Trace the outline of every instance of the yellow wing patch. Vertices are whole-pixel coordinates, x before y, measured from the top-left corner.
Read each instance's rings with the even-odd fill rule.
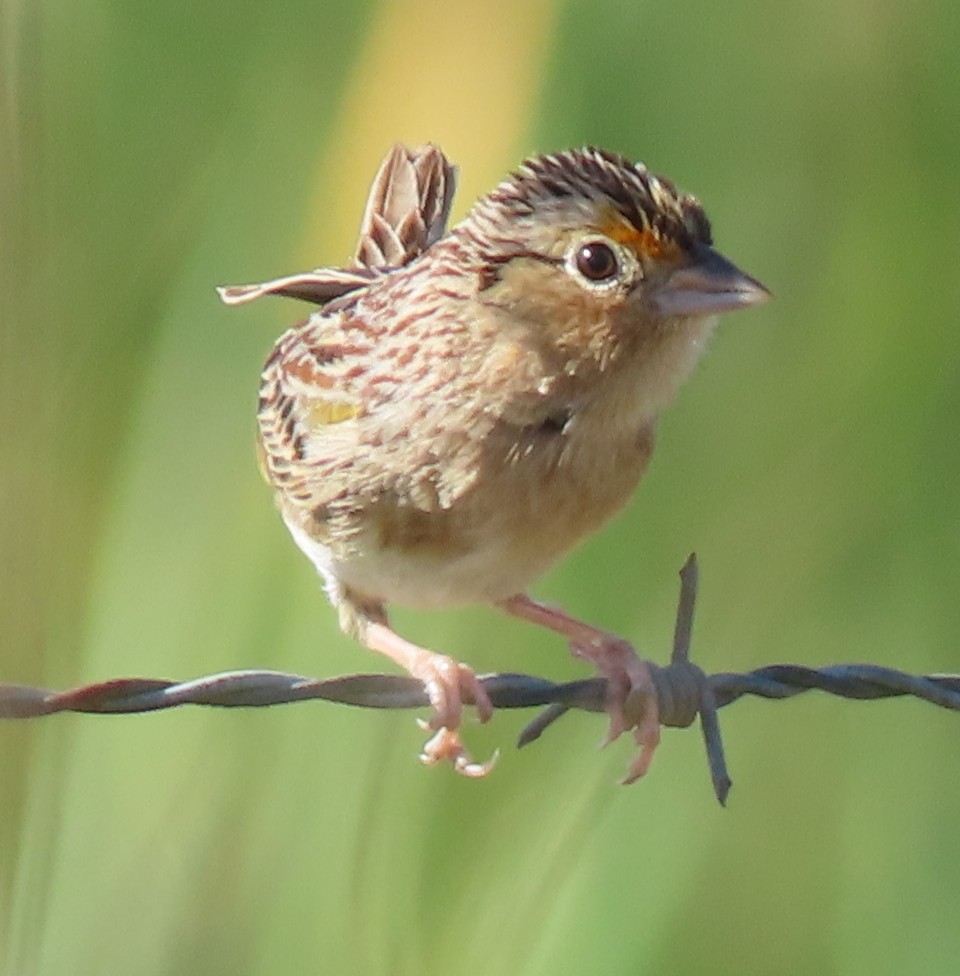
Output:
[[[322,400],[318,399],[311,402],[306,412],[308,425],[314,429],[320,427],[338,424],[356,418],[359,411],[358,404],[343,400]]]

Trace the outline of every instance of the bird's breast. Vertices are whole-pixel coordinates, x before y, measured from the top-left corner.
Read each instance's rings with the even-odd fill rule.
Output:
[[[705,322],[670,330],[650,345],[612,360],[602,371],[584,378],[573,370],[542,374],[534,367],[507,399],[496,401],[496,391],[506,385],[480,373],[476,393],[485,411],[464,411],[458,424],[450,422],[448,405],[443,408],[443,436],[414,438],[416,444],[431,447],[418,471],[405,470],[405,478],[358,508],[343,539],[333,539],[334,574],[356,592],[371,600],[427,608],[497,601],[525,590],[563,555],[623,508],[646,469],[653,451],[655,419],[701,351],[710,326]],[[521,356],[506,373],[516,379],[527,361]],[[488,356],[483,368],[489,370],[500,361]]]
[[[539,430],[494,430],[485,444],[480,469],[470,489],[445,508],[427,511],[386,496],[366,511],[337,562],[336,575],[352,589],[372,599],[428,609],[500,600],[524,590],[570,549],[623,507],[647,466],[653,449],[653,423],[620,431],[599,427],[575,414],[563,421],[554,417]]]

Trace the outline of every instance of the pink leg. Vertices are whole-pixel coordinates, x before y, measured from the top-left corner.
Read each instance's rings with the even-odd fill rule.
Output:
[[[643,776],[648,769],[660,740],[660,728],[656,693],[649,665],[638,657],[630,642],[569,616],[560,609],[542,604],[522,593],[501,602],[499,606],[510,614],[551,630],[567,638],[574,654],[593,663],[610,684],[610,726],[604,746],[631,728],[640,751],[629,767],[624,783],[631,783]]]
[[[429,651],[402,638],[385,623],[371,622],[366,626],[363,637],[367,646],[387,656],[424,684],[435,712],[429,723],[420,722],[423,728],[435,730],[435,734],[425,745],[420,759],[427,764],[434,764],[443,760],[450,761],[458,772],[471,777],[482,777],[492,769],[497,756],[482,764],[473,761],[460,740],[459,731],[463,700],[474,703],[481,721],[486,723],[492,715],[492,705],[486,691],[471,668],[444,655]]]

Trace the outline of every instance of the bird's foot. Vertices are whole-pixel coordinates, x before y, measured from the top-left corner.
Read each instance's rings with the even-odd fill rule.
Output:
[[[655,686],[650,665],[641,659],[629,642],[570,616],[559,608],[541,603],[522,593],[499,603],[500,607],[515,616],[551,630],[566,637],[574,654],[593,663],[609,683],[607,709],[610,715],[610,727],[602,745],[607,744],[631,729],[640,751],[630,765],[624,784],[633,783],[647,772],[660,740],[659,713]]]
[[[482,777],[491,770],[496,760],[496,753],[486,764],[473,761],[460,740],[459,730],[464,703],[474,704],[481,722],[486,722],[492,717],[493,707],[485,688],[471,668],[445,655],[430,651],[408,641],[396,633],[384,622],[371,622],[364,631],[364,642],[374,650],[384,653],[423,683],[434,713],[428,722],[420,722],[421,726],[435,733],[425,745],[421,757],[424,764],[432,765],[442,761],[450,762],[456,771],[471,777]]]
[[[419,648],[419,653],[413,655],[406,665],[411,675],[423,682],[435,712],[429,723],[428,728],[458,728],[464,702],[475,704],[481,722],[485,723],[492,717],[493,707],[487,692],[472,668],[445,655]]]
[[[572,641],[570,646],[574,654],[595,664],[598,670],[608,681],[607,709],[610,717],[610,725],[601,746],[604,747],[626,732],[632,730],[635,742],[641,748],[630,764],[627,774],[621,782],[625,785],[632,783],[643,776],[648,770],[660,741],[660,726],[657,696],[650,665],[638,656],[630,643],[616,636],[598,632],[598,636],[589,642]]]
[[[486,722],[492,717],[493,708],[486,690],[471,668],[447,656],[424,650],[409,663],[409,672],[423,682],[434,710],[430,721],[419,720],[421,728],[436,732],[424,746],[420,758],[426,765],[433,765],[442,761],[450,762],[458,773],[474,778],[485,776],[495,766],[497,754],[485,763],[474,762],[461,741],[459,729],[464,701],[475,704],[480,722]]]
[[[471,778],[481,778],[487,775],[495,766],[499,753],[495,752],[487,762],[481,763],[474,761],[466,750],[460,738],[459,730],[441,726],[424,745],[420,758],[425,765],[432,765],[446,761],[452,764],[456,772]],[[417,720],[420,727],[425,730],[431,729],[431,723],[424,720]]]

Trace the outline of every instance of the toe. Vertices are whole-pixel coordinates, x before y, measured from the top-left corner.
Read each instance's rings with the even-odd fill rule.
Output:
[[[440,762],[450,762],[459,774],[472,778],[481,778],[487,775],[495,766],[499,753],[495,752],[487,762],[481,763],[474,761],[466,750],[457,731],[447,728],[441,728],[425,743],[420,758],[425,765],[434,765]]]
[[[618,638],[611,638],[609,644],[601,650],[594,646],[587,648],[573,644],[574,653],[592,658],[608,681],[607,709],[610,717],[610,725],[602,746],[607,745],[628,730],[634,730],[634,738],[640,749],[630,765],[623,784],[632,783],[644,775],[649,768],[660,740],[660,726],[657,693],[650,665],[639,657],[630,645]]]
[[[460,665],[461,688],[465,698],[472,701],[477,711],[478,716],[481,723],[487,723],[493,716],[493,706],[485,687],[474,671],[466,665]]]
[[[493,707],[486,689],[472,668],[445,655],[425,651],[425,655],[413,672],[414,676],[423,681],[434,710],[430,725],[435,729],[460,727],[463,702],[474,704],[481,722],[487,722],[492,717]]]
[[[630,764],[626,777],[620,782],[624,785],[628,785],[636,781],[646,774],[651,764],[660,741],[660,727],[657,721],[650,722],[645,720],[635,729],[634,736],[635,740],[640,747],[639,751]]]
[[[433,707],[433,714],[430,720],[430,727],[436,730],[445,728],[456,729],[460,724],[462,708],[461,695],[461,665],[447,656],[424,651],[422,658],[411,669],[411,673],[424,683],[428,696]]]

